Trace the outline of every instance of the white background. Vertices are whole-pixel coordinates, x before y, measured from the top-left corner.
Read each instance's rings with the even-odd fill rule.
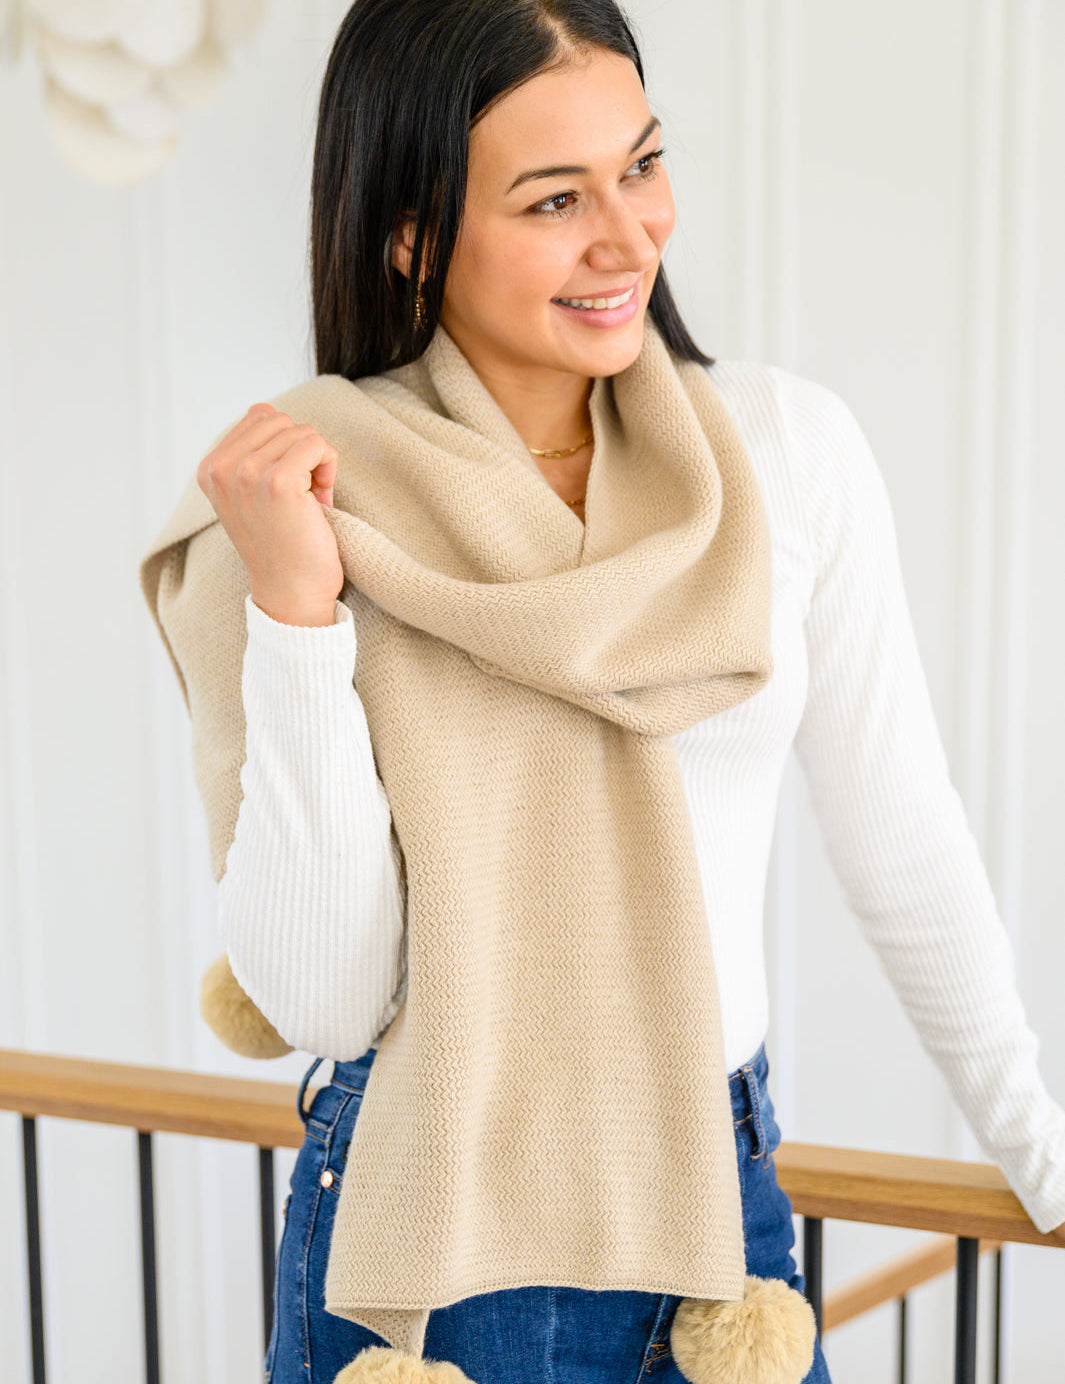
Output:
[[[894,504],[905,577],[948,757],[990,871],[1050,1091],[1065,1101],[1065,946],[1059,877],[1065,726],[1060,711],[1065,452],[1059,406],[1065,369],[1065,149],[1065,9],[1060,0],[633,0],[652,109],[659,115],[680,218],[665,261],[689,327],[710,355],[768,360],[828,384],[850,404],[874,447]],[[250,404],[313,374],[305,261],[308,193],[317,88],[344,3],[276,3],[215,102],[187,118],[178,150],[160,173],[131,189],[102,188],[77,175],[57,154],[41,100],[41,73],[29,54],[0,80],[0,1045],[295,1080],[307,1063],[299,1054],[265,1067],[228,1055],[197,1019],[199,974],[219,949],[202,811],[192,782],[185,708],[137,585],[137,565],[212,437]],[[983,1158],[841,899],[793,760],[786,774],[766,908],[773,1005],[770,1084],[784,1138],[948,1157]],[[40,1122],[49,1378],[55,1384],[109,1384],[141,1377],[135,1136],[122,1130]],[[261,1377],[255,1150],[165,1137],[156,1140],[164,1373],[168,1384],[252,1384]],[[1059,1381],[1065,1251],[1019,1246],[1008,1252],[1009,1378],[1022,1384]],[[29,1381],[18,1120],[0,1117],[0,1362],[11,1384]],[[888,1306],[826,1338],[835,1384],[895,1380],[894,1310]],[[951,1377],[953,1297],[950,1277],[911,1298],[911,1381],[926,1384]],[[906,1231],[825,1223],[827,1290],[923,1239]],[[990,1260],[984,1262],[981,1377],[986,1375]],[[279,1202],[292,1164],[280,1158]]]

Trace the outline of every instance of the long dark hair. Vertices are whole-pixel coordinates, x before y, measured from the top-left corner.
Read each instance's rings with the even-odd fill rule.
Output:
[[[338,373],[351,380],[408,363],[423,353],[435,330],[465,201],[470,129],[494,102],[539,72],[563,65],[574,49],[604,48],[631,59],[644,84],[643,66],[632,29],[614,0],[356,0],[341,23],[327,63],[319,104],[311,194],[310,257],[317,373]],[[660,264],[647,308],[668,346],[680,358],[711,365],[686,330]],[[392,235],[402,214],[412,214],[415,232],[409,277],[392,265]],[[415,292],[423,284],[423,322],[415,326]]]

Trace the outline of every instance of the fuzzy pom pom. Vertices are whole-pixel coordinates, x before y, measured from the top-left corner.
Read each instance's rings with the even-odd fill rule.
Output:
[[[671,1329],[670,1347],[680,1372],[694,1384],[800,1384],[812,1366],[817,1325],[811,1305],[804,1296],[780,1279],[763,1279],[749,1275],[745,1279],[745,1296],[739,1303],[685,1298],[678,1306]]]
[[[436,1362],[388,1347],[370,1346],[365,1349],[335,1377],[334,1384],[474,1384],[460,1368],[446,1361]]]
[[[200,1011],[207,1024],[224,1045],[246,1058],[265,1059],[281,1057],[293,1050],[261,1012],[235,979],[227,957],[224,953],[205,971],[200,992]]]

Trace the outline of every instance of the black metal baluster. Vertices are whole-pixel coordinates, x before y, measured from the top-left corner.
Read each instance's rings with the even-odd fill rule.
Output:
[[[899,1384],[906,1384],[907,1376],[907,1298],[904,1293],[898,1300],[898,1376]]]
[[[956,1283],[956,1317],[955,1384],[975,1384],[976,1373],[978,1260],[979,1239],[959,1236],[957,1240]]]
[[[32,1376],[33,1384],[46,1384],[43,1314],[43,1302],[38,1185],[38,1171],[35,1117],[22,1116],[25,1208],[26,1222],[28,1287],[30,1315]]]
[[[274,1148],[259,1146],[259,1155],[262,1301],[263,1312],[264,1349],[268,1351],[273,1324],[273,1297],[276,1251]]]
[[[146,1384],[159,1384],[160,1378],[156,1268],[152,1137],[150,1132],[138,1131],[138,1147],[140,1178],[140,1200],[145,1366]]]
[[[1002,1343],[1001,1339],[1002,1319],[1002,1287],[1003,1265],[1003,1251],[1000,1246],[995,1255],[994,1324],[993,1357],[993,1384],[1001,1384],[1001,1363]]]
[[[821,1219],[805,1216],[803,1243],[805,1290],[805,1295],[813,1308],[819,1336],[822,1330],[822,1257],[823,1223]]]

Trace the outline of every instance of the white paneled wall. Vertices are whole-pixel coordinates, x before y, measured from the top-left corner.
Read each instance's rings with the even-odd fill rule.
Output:
[[[901,0],[878,6],[819,0],[633,0],[653,108],[660,116],[680,215],[666,264],[695,337],[712,355],[769,360],[829,384],[850,403],[872,443],[892,495],[908,592],[948,756],[991,875],[1051,1091],[1065,1100],[1065,943],[1055,866],[1065,817],[1060,593],[1065,582],[1065,445],[1057,406],[1065,373],[1065,89],[1065,7],[1060,0]],[[312,372],[305,250],[315,104],[325,58],[345,3],[275,3],[215,101],[186,119],[177,152],[158,174],[134,188],[108,189],[79,178],[54,150],[31,53],[0,78],[0,1045],[296,1080],[307,1060],[296,1055],[265,1069],[222,1050],[195,1015],[198,975],[218,949],[203,816],[192,780],[185,707],[137,586],[136,565],[213,435],[248,406]],[[843,902],[793,762],[785,777],[765,911],[773,1016],[768,1042],[773,1094],[784,1137],[953,1157],[982,1157]],[[102,1384],[140,1377],[135,1158],[132,1135],[43,1120],[40,1131],[50,1377],[57,1384]],[[158,1158],[163,1353],[166,1384],[253,1384],[261,1376],[254,1151],[162,1138]],[[1058,1381],[1065,1252],[1017,1246],[1008,1252],[1009,1378],[1019,1384]],[[29,1381],[17,1120],[0,1115],[0,1361],[13,1384]],[[894,1317],[889,1307],[830,1335],[825,1348],[837,1384],[894,1380]],[[926,1384],[950,1377],[951,1283],[922,1288],[911,1302],[911,1381]],[[826,1224],[828,1289],[921,1239],[903,1230]],[[279,1201],[292,1164],[282,1158]]]

